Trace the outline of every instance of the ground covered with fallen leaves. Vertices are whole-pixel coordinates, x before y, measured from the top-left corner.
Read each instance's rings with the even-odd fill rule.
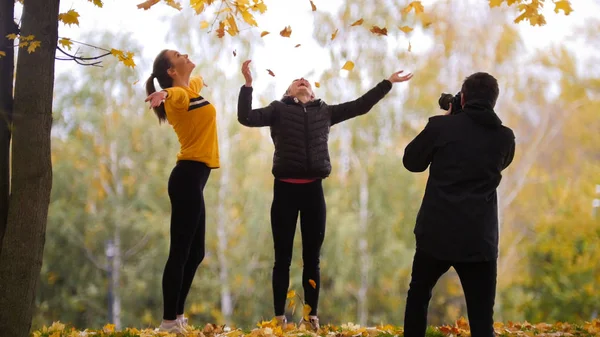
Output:
[[[298,327],[295,323],[290,323],[285,327],[276,326],[275,321],[265,321],[257,324],[256,328],[250,330],[207,324],[203,327],[192,326],[186,337],[318,337],[398,337],[403,336],[403,328],[398,326],[384,325],[373,327],[363,327],[352,323],[348,323],[338,326],[329,324],[323,325],[319,331],[315,332],[306,330],[303,326]],[[526,322],[522,323],[495,323],[494,327],[497,336],[506,337],[517,336],[524,337],[543,336],[547,337],[576,336],[586,337],[591,336],[600,337],[600,320],[597,319],[580,325],[559,322],[554,324],[540,323],[534,324]],[[149,337],[153,336],[174,337],[179,336],[172,333],[159,332],[152,328],[144,329],[128,328],[116,332],[114,325],[108,324],[100,330],[80,330],[56,321],[49,327],[44,327],[31,333],[33,337]],[[452,325],[428,328],[426,337],[447,337],[470,336],[469,326],[466,319],[461,318]]]

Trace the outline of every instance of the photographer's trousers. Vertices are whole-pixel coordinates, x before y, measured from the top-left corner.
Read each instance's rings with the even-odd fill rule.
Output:
[[[427,312],[433,289],[439,278],[452,267],[456,270],[461,282],[465,296],[469,323],[472,337],[494,337],[493,320],[493,310],[495,298],[497,271],[497,260],[476,262],[456,262],[439,260],[420,250],[417,250],[414,257],[410,286],[408,293],[404,321],[404,337],[424,337],[427,325]]]

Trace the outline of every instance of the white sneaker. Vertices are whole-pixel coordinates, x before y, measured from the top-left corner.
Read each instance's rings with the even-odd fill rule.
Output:
[[[285,328],[287,324],[287,320],[285,316],[286,315],[281,315],[283,316],[275,316],[275,318],[277,326],[281,326],[281,327]]]
[[[166,323],[163,320],[157,330],[160,331],[171,333],[184,334],[184,335],[188,332],[183,325],[181,321],[175,320],[177,321]]]
[[[191,326],[188,323],[188,318],[186,317],[182,317],[184,318],[177,318],[176,320],[180,322],[181,326],[187,331],[188,331],[192,330]]]
[[[299,326],[300,326],[304,325],[307,329],[313,331],[317,331],[320,329],[319,320],[316,316],[310,316],[308,321],[303,318],[302,319],[300,322]]]

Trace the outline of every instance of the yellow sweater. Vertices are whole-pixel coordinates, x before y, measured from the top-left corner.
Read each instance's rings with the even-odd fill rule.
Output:
[[[177,156],[177,160],[191,160],[205,163],[209,168],[219,168],[220,164],[219,160],[219,156],[216,119],[216,111],[213,105],[199,94],[203,86],[203,79],[200,77],[191,77],[189,87],[173,87],[166,89],[168,94],[164,104],[168,121],[177,135],[180,145],[180,150]]]

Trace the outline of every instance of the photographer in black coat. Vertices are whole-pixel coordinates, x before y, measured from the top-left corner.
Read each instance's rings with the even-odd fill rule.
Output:
[[[440,277],[452,267],[457,271],[464,291],[472,337],[493,337],[493,309],[495,300],[498,248],[498,211],[496,190],[501,180],[501,173],[514,160],[515,138],[512,130],[505,126],[493,110],[499,93],[497,80],[489,74],[480,72],[466,78],[458,95],[442,94],[439,101],[440,107],[449,111],[444,115],[431,117],[424,129],[405,148],[403,163],[410,172],[423,172],[429,167],[429,175],[422,204],[417,216],[415,230],[416,248],[406,306],[404,337],[425,337],[427,321],[427,311],[433,288]]]

